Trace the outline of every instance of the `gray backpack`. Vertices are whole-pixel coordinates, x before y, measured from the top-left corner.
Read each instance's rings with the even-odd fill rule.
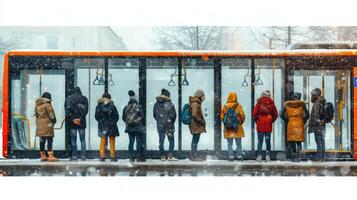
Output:
[[[141,124],[142,118],[139,113],[140,113],[140,107],[136,103],[134,104],[129,104],[126,109],[126,116],[125,121],[128,126],[131,127],[139,126]]]

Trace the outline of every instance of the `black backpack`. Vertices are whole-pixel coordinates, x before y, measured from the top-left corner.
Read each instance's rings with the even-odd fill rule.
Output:
[[[323,111],[323,115],[325,115],[321,118],[326,122],[324,123],[328,123],[332,122],[333,118],[334,118],[335,110],[333,104],[330,102],[328,102],[324,104]]]

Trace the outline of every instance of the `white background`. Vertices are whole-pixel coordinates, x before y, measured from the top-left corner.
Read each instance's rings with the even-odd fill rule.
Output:
[[[203,1],[181,0],[133,0],[129,1],[107,0],[60,0],[56,1],[40,0],[21,1],[17,0],[0,0],[0,25],[30,25],[34,26],[43,25],[108,25],[112,26],[171,25],[227,25],[236,26],[251,25],[255,26],[266,25],[339,25],[356,25],[356,1],[349,1],[343,0],[333,1],[301,0],[297,1],[277,0],[264,1],[252,0],[241,1],[235,0],[207,0]],[[105,178],[60,178],[56,177],[42,178],[23,178],[0,178],[0,199],[110,199],[177,199],[187,200],[192,199],[214,199],[218,200],[233,199],[290,199],[354,199],[357,182],[355,178],[328,178],[300,177],[294,178],[272,177],[229,177],[169,178],[153,177],[137,178],[127,177]]]

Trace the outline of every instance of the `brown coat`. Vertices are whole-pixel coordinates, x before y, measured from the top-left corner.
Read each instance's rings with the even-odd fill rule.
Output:
[[[199,97],[191,96],[190,95],[189,99],[191,115],[192,119],[190,124],[189,127],[191,134],[198,134],[205,133],[206,131],[205,126],[206,128],[206,125],[204,117],[202,112],[201,105],[202,102]]]
[[[36,120],[36,136],[39,137],[54,137],[54,125],[56,122],[56,118],[55,113],[52,107],[51,102],[49,99],[44,98],[40,98],[36,100],[35,112]]]
[[[298,100],[290,100],[292,101],[287,101],[285,104],[285,112],[284,114],[287,121],[287,141],[290,142],[302,142],[305,140],[304,125],[307,120],[309,116],[309,114],[306,108],[305,103],[305,102]]]
[[[230,138],[241,138],[245,136],[244,134],[244,130],[242,124],[244,123],[245,119],[245,115],[244,111],[242,107],[237,101],[237,97],[236,93],[232,92],[230,94],[229,92],[227,99],[227,103],[224,105],[220,115],[221,120],[223,121],[224,119],[225,114],[229,108],[233,108],[236,106],[235,110],[237,114],[238,119],[240,123],[239,122],[238,129],[236,130],[230,130],[224,129],[224,137],[225,139]]]

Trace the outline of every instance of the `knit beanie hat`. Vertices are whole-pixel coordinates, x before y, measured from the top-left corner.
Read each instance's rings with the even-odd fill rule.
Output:
[[[262,92],[261,96],[264,97],[271,97],[271,92],[268,90],[266,90]]]
[[[170,92],[164,88],[161,90],[161,95],[163,95],[169,97],[170,97]]]
[[[194,95],[196,97],[204,97],[205,95],[205,93],[201,90],[197,90]]]
[[[42,94],[42,98],[47,98],[45,99],[53,100],[51,98],[51,94],[47,92],[45,92]]]
[[[111,99],[111,95],[109,93],[105,92],[102,96],[104,98]]]

